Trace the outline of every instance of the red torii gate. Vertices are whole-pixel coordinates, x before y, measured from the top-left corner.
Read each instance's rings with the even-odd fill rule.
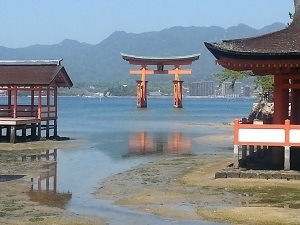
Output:
[[[147,83],[146,76],[149,75],[159,74],[174,75],[174,79],[173,83],[174,85],[174,108],[182,108],[182,85],[183,81],[180,80],[179,76],[184,75],[191,74],[192,69],[181,69],[180,66],[185,65],[191,65],[193,61],[198,60],[200,55],[200,54],[189,55],[185,56],[165,57],[149,57],[130,55],[125,54],[121,53],[123,59],[127,61],[131,64],[141,66],[141,68],[137,70],[130,70],[130,74],[137,75],[141,75],[141,80],[136,81],[137,83],[137,107],[143,108],[147,108]],[[157,66],[157,69],[152,69],[146,68],[149,66]],[[171,69],[165,69],[166,64],[168,66],[175,66]]]

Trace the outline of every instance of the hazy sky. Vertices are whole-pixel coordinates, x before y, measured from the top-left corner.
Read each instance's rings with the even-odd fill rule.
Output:
[[[99,43],[115,31],[123,31],[137,33],[152,31],[157,31],[174,26],[210,26],[214,25],[226,28],[230,26],[234,26],[240,23],[244,23],[255,28],[259,28],[277,22],[281,22],[285,23],[289,22],[288,12],[294,12],[293,0],[0,0],[1,5],[0,12],[0,28],[1,32],[0,39],[0,46],[16,48],[37,44],[56,44],[65,39],[71,39],[91,44],[95,44]]]

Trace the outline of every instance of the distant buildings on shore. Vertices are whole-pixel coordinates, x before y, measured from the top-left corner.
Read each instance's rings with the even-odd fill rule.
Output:
[[[220,86],[215,84],[215,82],[211,81],[203,81],[199,82],[192,82],[189,87],[189,94],[190,96],[209,97],[224,97],[229,98],[250,97],[254,97],[256,94],[252,91],[250,86],[246,85],[244,85],[240,82],[235,82],[234,86],[232,88],[232,83],[230,82],[223,82]]]

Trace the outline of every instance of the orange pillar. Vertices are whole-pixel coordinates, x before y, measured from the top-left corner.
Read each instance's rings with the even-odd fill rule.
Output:
[[[137,107],[140,108],[147,108],[147,81],[143,82],[144,81],[136,81],[137,85]]]
[[[282,79],[279,75],[275,75],[274,78],[274,111],[273,124],[285,124],[285,120],[288,118],[289,104],[289,89],[285,89],[284,90],[283,85],[289,83],[289,79]],[[283,167],[284,157],[284,149],[281,147],[272,147],[272,162],[274,165],[281,166]]]
[[[136,81],[137,83],[137,107],[142,108],[146,108],[147,106],[147,87],[146,74],[146,70],[147,70],[145,66],[141,68],[141,81]]]
[[[300,97],[300,90],[298,89],[292,89],[291,92],[291,114],[290,118],[291,124],[294,124],[299,125],[300,123],[300,103],[299,105]],[[298,79],[292,79],[291,82],[293,84],[299,84],[300,82],[300,80]]]
[[[183,107],[182,102],[182,85],[183,81],[175,80],[173,81],[174,85],[174,108],[181,108]]]
[[[289,80],[280,78],[278,75],[275,75],[274,78],[274,114],[273,123],[276,124],[284,124],[285,120],[288,118],[289,98],[289,89],[283,89],[282,85],[290,83],[289,82]]]

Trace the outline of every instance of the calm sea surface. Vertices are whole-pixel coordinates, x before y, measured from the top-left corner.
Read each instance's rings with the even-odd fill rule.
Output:
[[[108,218],[110,225],[133,224],[165,225],[170,224],[217,224],[206,222],[173,220],[135,212],[115,205],[108,201],[95,200],[92,194],[96,188],[100,186],[101,180],[113,174],[127,170],[141,163],[183,155],[215,154],[224,150],[209,146],[201,145],[193,140],[198,137],[219,132],[207,126],[200,125],[201,123],[232,122],[234,118],[240,118],[248,115],[254,100],[244,99],[184,99],[184,109],[172,109],[172,98],[163,99],[153,98],[148,99],[148,109],[136,109],[136,98],[59,98],[59,118],[58,123],[60,136],[67,136],[73,139],[83,140],[85,144],[77,148],[66,150],[57,150],[57,192],[73,194],[71,198],[66,205],[67,209],[73,212],[102,216]]]

